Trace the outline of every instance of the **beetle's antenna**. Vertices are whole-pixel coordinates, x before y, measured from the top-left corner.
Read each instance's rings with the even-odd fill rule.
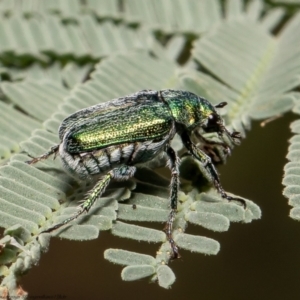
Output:
[[[215,108],[222,108],[226,106],[227,104],[227,102],[222,102],[220,103],[216,105],[215,104]]]

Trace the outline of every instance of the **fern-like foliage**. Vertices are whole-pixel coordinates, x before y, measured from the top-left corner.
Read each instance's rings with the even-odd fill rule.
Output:
[[[157,280],[161,286],[168,287],[174,282],[175,276],[169,267],[165,265],[169,260],[170,254],[170,248],[163,232],[119,221],[115,222],[117,218],[126,221],[149,221],[164,222],[167,218],[169,211],[168,206],[169,182],[163,179],[163,187],[157,186],[158,179],[151,183],[151,179],[156,177],[141,170],[134,192],[130,192],[133,187],[126,187],[123,193],[113,191],[113,195],[109,194],[99,200],[90,213],[91,217],[85,216],[76,220],[75,225],[64,228],[54,233],[61,237],[79,240],[95,239],[98,235],[98,230],[109,230],[115,235],[142,241],[150,241],[162,244],[156,257],[151,258],[143,255],[110,249],[106,251],[105,256],[108,260],[128,266],[122,272],[123,280],[132,280],[151,275],[153,280]],[[15,224],[21,225],[26,232],[26,236],[32,236],[32,240],[26,244],[25,248],[30,249],[32,244],[37,245],[36,237],[40,243],[46,244],[44,234],[37,237],[38,232],[46,229],[52,224],[60,221],[75,212],[78,201],[88,189],[80,185],[73,191],[71,187],[77,184],[62,171],[59,162],[50,160],[43,162],[41,169],[33,168],[23,162],[28,159],[21,155],[16,155],[0,171],[6,182],[16,178],[20,186],[13,191],[19,193],[12,204],[3,198],[1,209],[1,225],[6,228]],[[105,96],[111,98],[137,90],[146,78],[149,87],[153,89],[159,89],[167,87],[172,83],[175,88],[178,81],[173,79],[178,66],[173,62],[165,62],[152,58],[146,53],[113,56],[100,64],[92,75],[92,79],[85,84],[74,89],[71,96],[67,97],[58,111],[43,124],[47,130],[36,131],[30,139],[21,143],[23,149],[32,156],[45,152],[49,147],[57,142],[56,132],[61,121],[64,117],[87,105],[92,105],[106,100]],[[242,221],[247,222],[260,217],[259,208],[249,201],[246,211],[236,204],[226,203],[215,193],[197,195],[194,191],[180,197],[181,204],[175,226],[175,240],[180,248],[207,254],[216,254],[219,249],[219,243],[206,237],[192,236],[184,233],[188,221],[218,231],[224,231],[228,229],[230,221]],[[30,199],[39,198],[39,203],[33,212],[31,206],[18,207],[27,200],[21,197],[24,193],[23,186],[38,194]],[[122,78],[118,84],[118,90],[114,89],[116,74]],[[125,75],[132,74],[138,79],[134,82],[130,81]],[[53,199],[42,205],[44,197]],[[130,199],[124,204],[117,203],[123,199]],[[30,255],[34,255],[29,250],[22,255]],[[8,275],[5,282],[13,279]],[[132,209],[132,204],[136,205],[136,210]],[[60,205],[58,199],[65,204]],[[26,267],[18,271],[24,272]],[[71,192],[71,196],[65,196]]]
[[[248,128],[250,124],[250,119],[262,119],[281,114],[291,109],[295,100],[300,96],[291,90],[299,85],[300,81],[299,75],[300,61],[292,59],[299,53],[298,46],[300,39],[300,33],[293,29],[299,27],[300,15],[297,15],[280,33],[276,38],[258,25],[250,22],[235,20],[219,26],[196,42],[193,52],[194,59],[198,61],[216,77],[218,81],[200,72],[188,73],[181,78],[191,89],[194,82],[200,86],[218,86],[219,94],[214,94],[216,89],[206,89],[213,92],[208,95],[209,99],[218,99],[222,98],[231,103],[227,116],[235,130],[244,132],[244,128]],[[222,55],[222,60],[217,59]],[[233,72],[227,71],[234,68]]]
[[[289,161],[284,168],[284,177],[282,183],[286,186],[283,192],[284,196],[286,196],[289,200],[288,204],[293,207],[290,212],[290,217],[296,220],[300,221],[300,192],[299,185],[300,171],[299,156],[300,130],[299,123],[300,125],[300,120],[296,120],[290,126],[292,131],[295,135],[289,140],[290,144],[288,151],[287,157]],[[296,114],[300,113],[299,106],[300,98],[299,96],[296,102],[295,100],[295,106],[293,110]]]
[[[50,235],[39,233],[74,213],[79,202],[93,186],[93,182],[77,182],[63,170],[59,159],[44,161],[35,166],[26,165],[29,156],[38,156],[59,142],[57,131],[62,120],[77,110],[143,89],[159,90],[169,88],[189,90],[205,97],[213,103],[228,101],[228,107],[222,111],[227,125],[245,135],[253,119],[263,119],[280,115],[293,108],[299,101],[299,93],[293,91],[299,84],[299,69],[300,14],[293,16],[277,34],[272,31],[278,27],[284,15],[283,7],[268,9],[262,1],[227,0],[177,1],[138,0],[108,1],[15,1],[15,7],[8,1],[1,0],[0,5],[1,20],[0,33],[0,73],[5,81],[1,82],[0,154],[4,164],[0,167],[0,226],[6,230],[0,242],[0,275],[2,279],[0,293],[12,296],[20,295],[19,278],[39,261],[41,253],[49,248]],[[72,240],[89,240],[98,238],[99,231],[106,230],[115,236],[158,244],[158,252],[152,256],[120,249],[106,249],[105,259],[124,266],[121,277],[127,282],[147,277],[168,289],[175,281],[175,275],[169,266],[170,248],[163,231],[139,225],[143,221],[164,223],[169,215],[169,180],[149,169],[138,169],[135,180],[110,185],[103,197],[97,200],[89,213],[53,233],[53,235]],[[200,182],[203,166],[188,157],[182,157],[181,174],[187,179],[181,187],[178,211],[174,225],[174,239],[180,248],[199,253],[217,254],[220,248],[219,242],[208,237],[193,235],[186,233],[188,222],[218,232],[228,231],[230,222],[250,222],[261,217],[260,208],[248,199],[246,210],[237,204],[224,201],[213,189]],[[293,196],[290,204],[297,206],[300,202],[296,196],[297,184],[297,150],[297,135],[292,141],[290,156],[292,162],[287,165],[287,175],[284,180],[287,196]],[[299,215],[297,207],[292,212],[292,217]],[[299,133],[295,122],[294,132]],[[299,111],[297,104],[293,111]],[[181,145],[175,145],[180,151]]]

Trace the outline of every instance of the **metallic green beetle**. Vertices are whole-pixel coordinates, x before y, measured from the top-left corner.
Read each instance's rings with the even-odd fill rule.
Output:
[[[59,136],[61,143],[52,147],[48,152],[27,162],[32,164],[47,158],[52,154],[59,155],[67,171],[83,180],[87,180],[94,175],[103,175],[80,206],[76,214],[60,223],[53,226],[43,232],[50,232],[68,223],[89,210],[97,198],[101,196],[112,179],[121,180],[127,180],[134,175],[137,165],[146,164],[164,151],[168,158],[168,165],[171,171],[171,186],[170,201],[171,211],[164,230],[172,249],[171,258],[179,257],[178,249],[172,237],[172,228],[177,209],[177,197],[179,185],[179,157],[169,144],[176,133],[179,134],[185,147],[194,158],[202,163],[206,171],[205,175],[215,187],[222,197],[230,201],[237,200],[245,206],[245,200],[228,196],[222,187],[216,170],[208,153],[196,146],[192,140],[192,134],[198,132],[194,135],[206,145],[215,144],[206,140],[200,133],[217,133],[221,142],[216,144],[223,146],[225,154],[231,151],[224,140],[228,139],[234,144],[239,141],[240,137],[238,132],[231,133],[226,129],[220,116],[213,105],[208,101],[190,92],[179,90],[167,90],[159,91],[145,90],[84,109],[72,114],[63,121],[59,129]],[[220,108],[227,104],[223,102],[215,107]]]

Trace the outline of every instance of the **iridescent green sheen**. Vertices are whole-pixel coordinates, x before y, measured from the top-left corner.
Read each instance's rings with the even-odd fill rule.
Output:
[[[205,99],[198,96],[190,92],[178,90],[161,90],[161,95],[168,104],[174,117],[177,123],[182,124],[190,130],[202,124],[207,119],[209,115],[216,113],[216,111],[213,105]]]
[[[153,101],[150,106],[147,100],[137,105],[128,105],[112,112],[106,110],[100,109],[93,112],[93,122],[89,119],[82,120],[72,131],[68,137],[69,141],[67,150],[71,153],[76,153],[85,151],[98,150],[102,148],[118,144],[122,144],[135,141],[136,142],[141,142],[146,140],[159,139],[166,135],[170,130],[173,119],[169,112],[169,108],[162,102],[158,101]]]

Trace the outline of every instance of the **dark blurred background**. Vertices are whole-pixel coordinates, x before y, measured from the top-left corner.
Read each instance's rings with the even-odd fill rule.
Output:
[[[262,219],[249,224],[231,223],[229,231],[224,233],[217,233],[195,226],[189,225],[188,232],[203,235],[218,240],[222,247],[217,256],[206,256],[181,250],[182,258],[171,263],[177,278],[171,290],[166,290],[155,284],[151,284],[147,279],[131,282],[121,281],[121,266],[112,264],[102,258],[106,248],[120,248],[153,255],[158,248],[156,244],[138,243],[130,240],[114,237],[107,232],[101,232],[97,240],[85,242],[74,242],[53,238],[48,253],[43,255],[38,266],[31,269],[30,274],[22,279],[22,286],[30,295],[29,299],[46,296],[55,299],[153,299],[157,300],[170,298],[179,299],[300,299],[300,224],[290,218],[287,199],[282,196],[283,187],[281,183],[288,145],[287,141],[292,135],[288,125],[296,118],[292,113],[269,123],[263,129],[259,123],[252,123],[253,128],[241,145],[234,150],[226,165],[219,168],[222,183],[226,190],[252,200],[259,205],[262,211]]]

